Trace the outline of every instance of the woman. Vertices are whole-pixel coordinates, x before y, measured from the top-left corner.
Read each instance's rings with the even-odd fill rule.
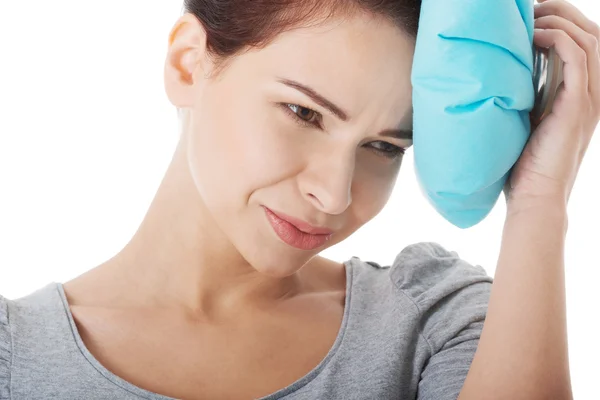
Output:
[[[400,167],[403,151],[411,145],[411,96],[410,75],[420,4],[418,0],[306,1],[187,0],[186,11],[171,31],[165,69],[166,94],[183,118],[181,138],[169,168],[145,218],[130,242],[110,260],[65,284],[52,284],[13,302],[0,297],[0,399],[278,399],[546,399],[571,398],[567,355],[563,253],[567,223],[566,204],[581,162],[598,121],[600,89],[599,28],[568,2],[547,0],[536,10],[536,44],[555,47],[566,64],[565,84],[549,117],[538,127],[513,172],[500,258],[494,279],[435,243],[418,243],[401,250],[391,267],[354,258],[340,264],[319,256],[324,249],[342,241],[379,213],[387,202]]]

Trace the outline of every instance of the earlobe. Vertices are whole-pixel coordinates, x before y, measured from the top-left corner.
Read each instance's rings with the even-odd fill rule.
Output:
[[[205,74],[206,62],[206,33],[202,25],[193,14],[186,13],[176,22],[169,35],[168,44],[169,44],[164,71],[165,89],[170,102],[178,108],[186,108],[192,105],[196,83]]]

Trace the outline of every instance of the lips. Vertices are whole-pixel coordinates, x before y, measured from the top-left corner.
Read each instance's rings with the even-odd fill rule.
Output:
[[[305,233],[316,235],[329,235],[333,233],[331,229],[315,227],[301,220],[287,215],[282,213],[271,210],[265,207],[269,211],[279,218],[295,226],[299,230]]]
[[[331,238],[333,231],[326,228],[315,227],[303,221],[279,212],[275,212],[266,207],[263,207],[267,218],[273,229],[280,239],[289,245],[304,250],[312,250],[322,246]]]

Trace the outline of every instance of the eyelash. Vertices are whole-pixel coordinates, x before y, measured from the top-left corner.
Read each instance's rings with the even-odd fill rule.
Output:
[[[293,120],[301,126],[306,127],[313,127],[322,128],[322,115],[319,113],[307,107],[295,104],[287,103],[280,103],[280,106],[291,116]],[[394,159],[400,156],[405,154],[406,149],[399,147],[387,142],[383,141],[372,142],[375,143],[382,143],[386,146],[389,146],[393,149],[389,150],[382,150],[372,147],[370,148],[378,154],[389,159]],[[316,122],[311,122],[307,121],[298,116],[298,114],[292,110],[290,106],[305,109],[315,113],[316,117]]]

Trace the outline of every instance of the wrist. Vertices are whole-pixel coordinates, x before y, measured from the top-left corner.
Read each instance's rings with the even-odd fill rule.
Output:
[[[507,219],[536,219],[563,225],[566,230],[568,226],[567,199],[559,196],[556,197],[511,197],[507,202]]]

